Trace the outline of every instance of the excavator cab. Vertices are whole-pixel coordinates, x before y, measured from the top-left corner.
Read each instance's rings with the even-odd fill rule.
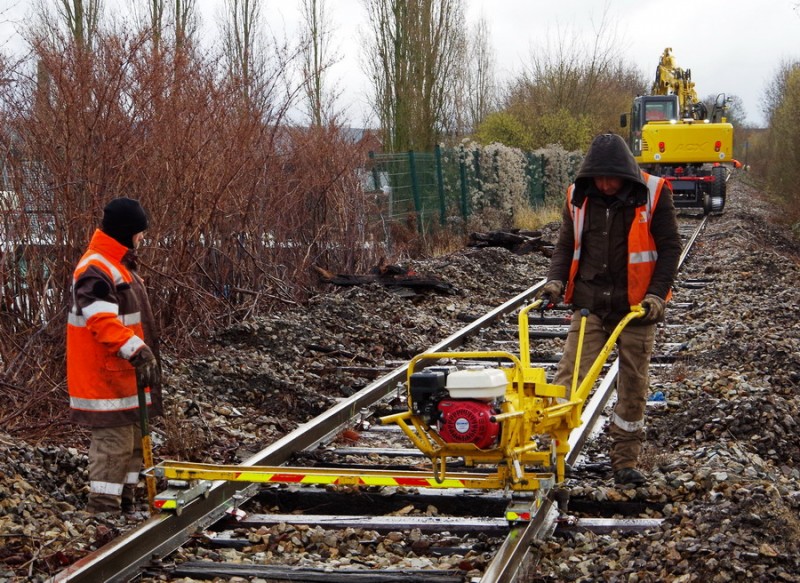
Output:
[[[642,129],[645,124],[652,122],[674,122],[678,120],[679,112],[678,95],[666,95],[664,96],[638,96],[634,101],[630,116],[629,146],[634,156],[638,157],[642,155]],[[621,115],[620,122],[621,127],[627,127],[628,123],[627,113]]]

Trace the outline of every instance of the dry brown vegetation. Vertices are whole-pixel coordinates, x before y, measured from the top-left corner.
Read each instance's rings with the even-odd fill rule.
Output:
[[[777,222],[791,225],[796,237],[800,237],[800,156],[800,150],[797,146],[798,122],[800,111],[800,62],[795,59],[780,63],[765,91],[762,103],[762,109],[768,125],[765,129],[752,129],[736,137],[740,145],[746,145],[746,150],[739,154],[754,178],[765,184],[770,194],[775,207],[774,217]]]
[[[34,56],[18,64],[0,63],[3,94],[0,145],[10,190],[1,197],[0,336],[1,386],[0,424],[10,432],[34,436],[60,431],[66,411],[63,341],[72,269],[100,219],[103,206],[113,197],[128,196],[140,200],[151,218],[140,260],[168,349],[179,355],[196,350],[205,334],[228,321],[302,301],[315,287],[314,263],[336,272],[358,271],[376,263],[378,247],[371,243],[370,199],[360,186],[358,168],[367,158],[365,146],[348,138],[336,123],[309,128],[290,127],[284,119],[291,100],[282,89],[280,67],[253,87],[221,74],[214,62],[188,47],[177,50],[154,46],[146,35],[99,35],[91,51],[52,34],[33,39]]]

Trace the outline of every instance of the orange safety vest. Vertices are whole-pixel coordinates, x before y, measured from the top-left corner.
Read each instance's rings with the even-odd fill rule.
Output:
[[[655,242],[650,231],[653,210],[656,207],[665,179],[642,172],[642,176],[647,183],[648,195],[646,203],[636,208],[636,217],[632,222],[628,237],[628,299],[631,306],[638,304],[644,299],[654,271],[658,255]],[[577,208],[572,203],[572,197],[575,186],[573,183],[567,190],[567,205],[573,220],[574,248],[570,271],[565,293],[565,303],[571,303],[574,289],[574,283],[578,272],[581,253],[581,246],[587,203]],[[671,291],[666,299],[671,298]]]
[[[137,421],[139,408],[135,369],[128,361],[144,344],[144,334],[139,303],[130,285],[137,276],[120,262],[129,249],[98,229],[74,271],[72,291],[73,298],[67,326],[67,381],[73,420],[84,421],[93,426],[112,426]],[[104,298],[96,298],[87,305],[79,308],[75,294],[75,283],[84,275],[94,275],[109,284],[110,294]],[[148,387],[146,397],[149,406],[150,398]]]

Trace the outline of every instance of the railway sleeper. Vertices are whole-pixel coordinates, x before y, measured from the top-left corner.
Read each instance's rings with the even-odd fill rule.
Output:
[[[345,568],[336,569],[287,567],[270,565],[253,565],[217,563],[202,561],[193,561],[176,565],[170,572],[171,577],[185,577],[211,579],[218,577],[226,578],[233,577],[258,577],[269,580],[333,583],[419,583],[423,582],[440,583],[463,583],[466,572],[461,570],[403,569],[382,568],[378,571],[365,569]]]

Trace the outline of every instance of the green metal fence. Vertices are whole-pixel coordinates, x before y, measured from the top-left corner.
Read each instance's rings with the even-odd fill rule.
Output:
[[[483,206],[500,205],[507,194],[503,186],[505,179],[503,165],[498,162],[498,151],[458,148],[446,149],[437,147],[433,152],[410,152],[390,154],[370,152],[371,166],[366,188],[377,192],[382,198],[383,219],[392,222],[406,221],[411,216],[415,217],[417,230],[421,233],[437,224],[443,226],[454,219],[467,220],[476,210],[476,200]],[[520,194],[533,209],[547,203],[548,167],[546,155],[526,152],[517,171],[523,183]],[[568,173],[573,177],[580,159],[570,159]]]

